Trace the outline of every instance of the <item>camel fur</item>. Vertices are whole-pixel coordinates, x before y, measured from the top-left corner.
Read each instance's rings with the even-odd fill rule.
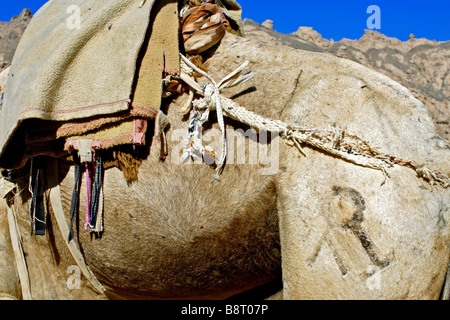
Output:
[[[204,163],[177,163],[182,147],[183,131],[187,134],[188,119],[179,114],[187,99],[187,94],[164,99],[162,108],[171,122],[167,132],[168,158],[161,162],[159,137],[153,137],[149,155],[140,163],[136,181],[130,184],[116,166],[106,170],[104,183],[105,231],[99,239],[82,230],[83,213],[80,218],[76,239],[88,265],[98,279],[107,289],[107,297],[135,299],[224,299],[281,279],[284,299],[438,299],[444,284],[450,255],[449,190],[431,186],[406,167],[394,167],[385,183],[383,175],[378,171],[356,166],[311,148],[305,148],[306,157],[277,138],[267,144],[271,151],[278,142],[279,154],[278,170],[269,176],[260,173],[268,164],[250,164],[248,154],[244,164],[226,164],[220,182],[212,179],[214,170]],[[424,106],[403,87],[386,77],[356,63],[323,54],[305,52],[279,46],[273,47],[228,34],[207,63],[209,74],[220,80],[247,59],[256,78],[242,87],[228,89],[224,94],[249,109],[265,116],[305,126],[324,128],[334,121],[379,146],[403,157],[426,163],[444,172],[450,172],[450,147],[436,135],[432,122]],[[29,236],[27,177],[14,187],[14,205],[17,211],[30,275],[32,296],[38,299],[103,299],[82,276],[79,289],[68,289],[67,282],[71,275],[66,272],[74,263],[58,230],[51,209],[47,218],[47,236]],[[73,169],[68,162],[61,161],[59,168],[61,194],[67,220],[73,185]],[[0,263],[0,271],[6,281],[0,282],[0,291],[20,299],[15,269]],[[4,211],[0,213],[2,248],[9,248],[4,226]],[[250,129],[226,118],[227,130]],[[80,196],[80,209],[86,202],[84,179]],[[205,133],[218,131],[215,123],[207,127]],[[255,142],[246,136],[246,147]]]

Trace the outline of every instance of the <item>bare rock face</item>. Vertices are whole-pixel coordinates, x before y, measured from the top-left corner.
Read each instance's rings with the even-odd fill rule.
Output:
[[[33,16],[31,10],[27,9],[23,9],[19,16],[15,16],[8,22],[0,21],[0,72],[6,68],[11,62],[20,39]]]
[[[270,29],[273,29],[274,23],[272,20],[269,19],[267,20],[264,22],[263,22],[262,26],[266,27]]]
[[[273,30],[269,30],[250,20],[245,20],[245,29],[247,37],[269,44],[284,45],[303,50],[328,53],[343,58],[352,60],[388,76],[408,88],[416,98],[423,102],[429,111],[436,126],[439,135],[450,142],[450,79],[449,75],[450,65],[450,41],[440,42],[424,39],[418,39],[411,35],[408,41],[403,42],[395,38],[390,38],[376,31],[366,30],[364,35],[358,40],[343,39],[337,42],[323,39],[321,35],[310,27],[301,27],[295,32],[289,35],[281,34]]]
[[[302,26],[295,32],[291,35],[299,36],[298,37],[303,39],[311,43],[313,43],[324,49],[328,49],[333,42],[326,39],[322,38],[321,34],[316,31],[311,27],[306,27]]]

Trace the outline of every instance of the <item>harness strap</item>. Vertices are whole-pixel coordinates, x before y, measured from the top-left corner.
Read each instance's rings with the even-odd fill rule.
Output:
[[[441,295],[441,300],[450,300],[450,264],[449,262],[446,278],[443,289]]]
[[[47,179],[49,191],[50,202],[53,210],[60,230],[64,239],[68,239],[69,235],[69,227],[66,222],[63,207],[61,201],[61,197],[58,174],[58,163],[57,159],[51,158],[47,163]],[[105,294],[106,289],[103,286],[98,280],[87,265],[81,252],[74,241],[65,242],[74,259],[83,274],[89,281],[101,294]]]

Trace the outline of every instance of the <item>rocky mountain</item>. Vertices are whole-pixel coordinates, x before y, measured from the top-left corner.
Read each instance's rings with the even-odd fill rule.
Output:
[[[15,51],[20,39],[33,16],[31,10],[27,9],[23,9],[19,16],[15,16],[8,22],[0,21],[0,72],[8,66],[11,62]]]
[[[282,34],[273,30],[274,21],[268,20],[261,25],[253,21],[246,19],[244,24],[247,37],[272,45],[284,45],[303,50],[319,52],[330,54],[343,58],[349,59],[373,69],[388,76],[409,89],[415,97],[426,105],[436,125],[438,134],[450,143],[450,41],[441,42],[424,39],[416,39],[412,33],[407,41],[401,41],[395,38],[388,37],[376,31],[366,30],[364,35],[358,40],[343,39],[337,42],[325,39],[311,27],[301,27],[295,32],[291,34]]]
[[[349,59],[383,73],[408,88],[414,96],[426,105],[436,125],[439,134],[450,143],[450,41],[440,42],[424,39],[417,39],[411,34],[409,40],[403,42],[395,38],[391,38],[375,31],[366,30],[364,35],[358,40],[343,39],[337,42],[325,39],[311,27],[301,27],[295,32],[291,34],[284,34],[274,31],[274,21],[268,20],[261,25],[246,18],[244,25],[246,36],[269,45],[282,45],[304,50],[331,54],[342,58]],[[33,15],[29,9],[24,9],[19,16],[13,17],[10,22],[0,22],[0,72],[10,64],[19,41]]]

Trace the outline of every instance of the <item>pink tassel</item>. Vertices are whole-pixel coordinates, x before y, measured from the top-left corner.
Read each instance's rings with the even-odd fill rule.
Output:
[[[86,218],[84,226],[85,227],[85,231],[87,231],[89,227],[90,217],[90,197],[91,179],[89,167],[89,163],[85,163],[86,172],[86,176],[87,194],[87,202],[85,207],[86,209]]]

